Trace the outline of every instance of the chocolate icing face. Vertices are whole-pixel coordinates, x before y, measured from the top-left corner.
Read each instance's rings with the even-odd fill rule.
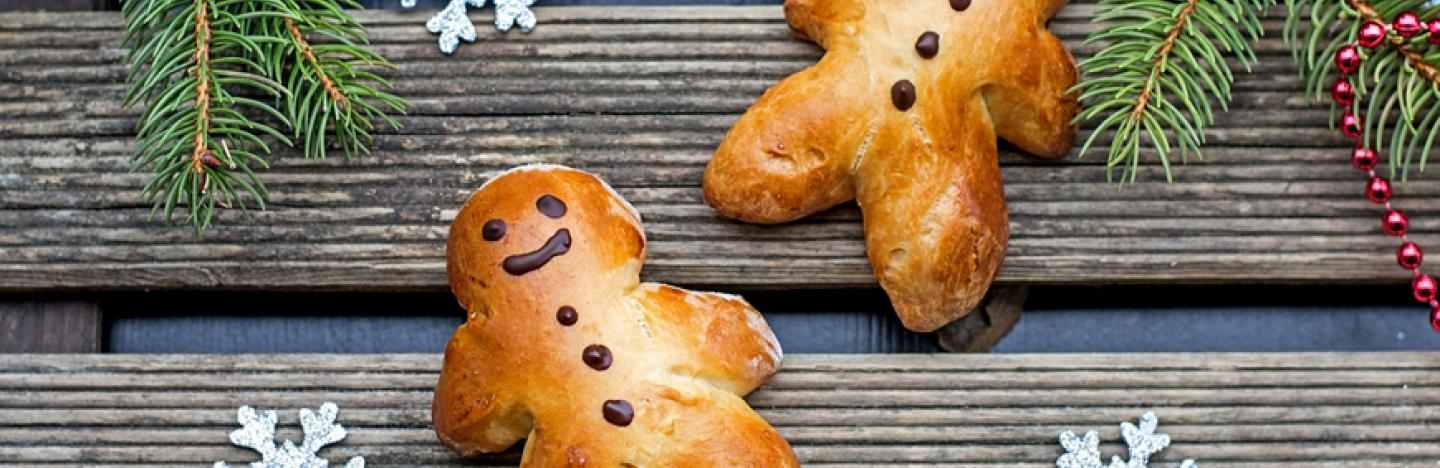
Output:
[[[571,238],[569,230],[563,228],[558,231],[540,248],[529,253],[513,255],[506,258],[503,263],[504,270],[511,275],[520,276],[538,269],[542,267],[552,259],[568,252],[571,245]]]

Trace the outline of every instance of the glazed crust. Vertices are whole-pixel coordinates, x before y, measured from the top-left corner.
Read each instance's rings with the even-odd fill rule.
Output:
[[[521,466],[798,466],[788,443],[740,398],[765,382],[779,369],[782,355],[774,336],[757,311],[737,297],[638,282],[646,246],[638,214],[598,178],[572,169],[551,166],[524,168],[501,175],[476,192],[455,217],[447,247],[448,271],[453,292],[469,316],[448,344],[432,410],[437,436],[463,455],[503,451],[527,436]],[[515,274],[505,270],[506,258],[541,249],[563,228],[571,236],[568,250],[529,272]],[[607,400],[626,400],[633,408],[633,421],[623,426],[610,422],[601,410]],[[613,359],[609,367],[598,371],[581,358],[591,345],[605,345]],[[538,199],[547,194],[564,203],[564,214],[556,218],[540,212]],[[505,222],[503,238],[486,240],[486,226],[492,219]],[[561,306],[573,307],[575,320],[566,326],[558,313]]]
[[[799,37],[812,40],[828,51],[819,63],[774,85],[734,124],[706,169],[704,199],[725,216],[753,223],[785,223],[855,199],[863,212],[868,254],[876,276],[908,329],[929,332],[965,315],[979,303],[1002,264],[1009,228],[995,140],[1001,137],[1028,152],[1043,157],[1063,157],[1074,141],[1075,129],[1070,123],[1079,106],[1068,90],[1078,79],[1074,62],[1062,43],[1043,25],[1065,4],[1065,0],[976,0],[960,13],[944,0],[926,0],[898,5],[886,0],[786,0],[784,12]],[[914,107],[901,111],[892,98],[891,87],[903,79],[914,83]],[[928,30],[939,34],[938,55],[927,60],[916,51],[917,37]]]

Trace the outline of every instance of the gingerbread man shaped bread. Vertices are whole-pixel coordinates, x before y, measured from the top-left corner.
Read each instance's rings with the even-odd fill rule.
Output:
[[[781,364],[781,349],[759,313],[739,298],[638,281],[646,246],[638,213],[597,177],[559,166],[528,166],[500,175],[480,188],[456,215],[447,245],[448,273],[453,292],[469,317],[449,341],[433,405],[433,421],[440,440],[465,455],[502,451],[527,436],[521,466],[732,466],[781,467],[798,465],[787,442],[740,398],[768,380]]]
[[[1073,60],[1063,45],[1044,25],[1065,4],[1064,0],[786,0],[785,14],[796,33],[828,50],[821,62],[774,85],[735,123],[710,162],[704,177],[704,199],[726,216],[757,224],[792,221],[855,198],[863,212],[868,254],[876,276],[908,329],[929,332],[967,313],[978,304],[1000,267],[1008,238],[1008,222],[997,156],[997,135],[1031,153],[1049,158],[1065,155],[1075,136],[1070,121],[1079,109],[1075,97],[1066,92],[1078,79]]]

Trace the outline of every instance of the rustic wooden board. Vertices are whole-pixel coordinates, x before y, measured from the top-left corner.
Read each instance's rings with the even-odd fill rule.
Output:
[[[397,62],[396,89],[415,104],[403,131],[381,135],[375,156],[347,162],[278,156],[264,178],[272,192],[271,208],[248,221],[231,212],[202,238],[153,220],[136,192],[147,176],[126,171],[136,110],[120,108],[124,50],[117,45],[123,21],[117,14],[0,13],[0,291],[166,288],[440,290],[445,288],[443,245],[448,223],[467,194],[497,172],[524,163],[562,163],[600,173],[640,208],[652,239],[647,279],[735,289],[874,286],[863,248],[858,210],[848,205],[794,224],[766,228],[721,219],[700,200],[698,185],[706,160],[734,119],[770,84],[816,61],[819,48],[793,39],[778,7],[686,7],[538,8],[542,23],[532,34],[493,32],[486,12],[473,15],[482,37],[446,59],[421,25],[430,12],[371,12],[362,14],[376,47]],[[1325,127],[1330,113],[1303,96],[1274,18],[1255,74],[1240,74],[1234,111],[1219,118],[1203,162],[1176,169],[1176,184],[1165,185],[1156,166],[1145,169],[1146,182],[1121,190],[1106,182],[1101,156],[1050,162],[1028,159],[1007,151],[1002,161],[1014,232],[1001,283],[1399,283],[1409,277],[1393,265],[1392,248],[1378,227],[1379,210],[1361,197],[1362,182],[1346,162],[1346,143]],[[1421,182],[1399,188],[1398,205],[1413,214],[1415,238],[1440,242],[1440,185]],[[1095,51],[1078,43],[1093,29],[1094,4],[1081,2],[1064,10],[1051,25],[1081,58]]]
[[[1122,450],[1117,424],[1153,409],[1175,442],[1159,461],[1198,458],[1204,467],[1358,466],[1377,467],[1432,466],[1440,452],[1440,353],[1334,354],[930,355],[799,355],[787,357],[783,372],[748,400],[789,439],[807,465],[914,465],[1052,467],[1061,450],[1055,437],[1064,430],[1099,429],[1107,456]],[[440,362],[439,355],[0,355],[0,463],[114,465],[202,465],[218,460],[244,462],[253,454],[227,444],[237,405],[248,404],[279,412],[283,437],[298,438],[296,410],[332,400],[341,406],[340,420],[351,432],[347,441],[322,453],[332,459],[364,454],[369,465],[454,466],[462,462],[436,440],[429,423],[429,405]],[[515,465],[518,450],[483,460],[480,464]]]
[[[0,353],[100,353],[104,327],[101,310],[98,303],[89,301],[25,300],[0,301]]]

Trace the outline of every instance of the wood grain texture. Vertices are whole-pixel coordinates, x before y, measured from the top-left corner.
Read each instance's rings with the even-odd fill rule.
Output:
[[[148,219],[149,207],[137,195],[147,176],[127,171],[136,109],[121,108],[124,50],[118,46],[123,20],[114,13],[0,13],[0,291],[187,289],[445,290],[443,246],[448,224],[469,192],[501,170],[527,163],[564,163],[602,175],[637,206],[646,221],[651,249],[644,275],[650,280],[732,289],[875,286],[864,251],[858,210],[850,204],[790,225],[761,227],[719,218],[700,198],[699,183],[705,163],[729,126],[768,86],[817,60],[820,49],[793,39],[778,7],[684,7],[558,7],[537,9],[542,24],[529,34],[494,32],[486,9],[473,15],[481,36],[451,57],[442,57],[421,25],[430,12],[363,12],[376,48],[396,61],[395,89],[415,104],[401,131],[380,134],[373,158],[306,160],[289,151],[277,154],[263,179],[272,192],[270,208],[248,220],[231,211],[199,240],[188,229]],[[1346,162],[1347,144],[1327,127],[1329,111],[1304,97],[1273,14],[1254,74],[1238,73],[1235,104],[1209,132],[1205,161],[1176,168],[1176,184],[1166,185],[1156,165],[1142,168],[1143,183],[1120,190],[1107,182],[1101,156],[1040,162],[1008,151],[1001,156],[1013,234],[999,284],[1234,283],[1403,283],[1409,276],[1394,266],[1392,248],[1378,226],[1379,210],[1361,196],[1363,181]],[[1397,206],[1413,215],[1413,237],[1422,244],[1440,242],[1440,186],[1422,181],[1398,187]],[[1081,59],[1097,49],[1080,45],[1097,7],[1087,0],[1068,6],[1051,25]]]
[[[789,440],[806,465],[1052,466],[1061,450],[1055,437],[1064,430],[1100,430],[1106,454],[1122,451],[1117,424],[1154,409],[1175,443],[1158,461],[1195,458],[1208,467],[1351,466],[1430,466],[1440,448],[1440,353],[1311,353],[1299,354],[955,355],[793,355],[775,379],[748,399]],[[437,442],[429,423],[429,406],[441,359],[436,355],[5,355],[0,356],[0,460],[17,463],[149,466],[247,461],[252,454],[227,444],[237,405],[248,404],[279,412],[282,437],[298,438],[296,410],[332,400],[341,406],[340,420],[351,432],[346,441],[321,453],[332,460],[362,454],[374,466],[454,466],[465,463]],[[480,460],[481,465],[514,466],[520,454],[514,451]]]
[[[96,353],[101,351],[103,330],[102,314],[98,303],[83,301],[26,300],[0,301],[0,354],[9,353]]]

